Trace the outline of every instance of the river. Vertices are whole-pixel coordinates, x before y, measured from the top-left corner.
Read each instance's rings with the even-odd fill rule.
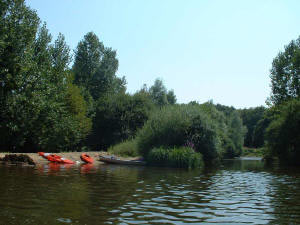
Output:
[[[224,161],[219,168],[202,171],[190,171],[179,169],[127,166],[101,165],[95,167],[87,165],[61,166],[53,164],[41,165],[36,167],[0,166],[0,224],[88,224],[208,224],[300,224],[300,170],[291,168],[285,169],[277,166],[267,167],[260,160],[249,158]]]

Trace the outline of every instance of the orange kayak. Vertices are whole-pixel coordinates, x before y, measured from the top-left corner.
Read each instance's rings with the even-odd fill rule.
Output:
[[[81,159],[81,160],[87,163],[93,163],[94,162],[93,158],[85,153],[83,153],[83,155],[82,153],[80,157]]]

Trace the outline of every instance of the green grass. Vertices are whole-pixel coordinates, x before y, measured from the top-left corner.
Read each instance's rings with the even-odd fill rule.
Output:
[[[242,150],[242,155],[240,156],[256,157],[263,157],[263,148],[255,148],[243,147]]]
[[[128,140],[113,146],[108,149],[108,152],[112,154],[124,157],[134,157],[139,156],[137,148],[137,144],[135,140],[134,139],[132,140]]]
[[[179,168],[199,168],[203,167],[203,162],[201,153],[197,153],[192,149],[188,147],[179,147],[171,149],[165,149],[161,147],[162,148],[155,148],[151,150],[147,158],[147,163],[151,165]]]

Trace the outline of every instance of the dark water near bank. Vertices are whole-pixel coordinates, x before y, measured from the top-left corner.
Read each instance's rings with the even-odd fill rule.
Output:
[[[296,224],[300,224],[300,171],[295,169],[266,168],[259,160],[235,160],[233,161],[225,161],[223,166],[218,169],[207,171],[190,171],[159,168],[100,165],[96,167],[74,166],[69,168],[52,165],[35,168],[24,168],[13,166],[0,166],[0,224],[157,224]]]

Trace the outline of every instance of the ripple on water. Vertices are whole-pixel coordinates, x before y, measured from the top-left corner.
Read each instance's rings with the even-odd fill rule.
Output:
[[[267,171],[257,166],[257,162],[253,161],[246,164],[237,163],[238,168],[231,165],[225,166],[220,170],[207,173],[196,173],[180,170],[166,170],[163,174],[161,169],[149,168],[140,169],[133,167],[100,166],[94,169],[94,173],[82,175],[81,170],[75,167],[69,170],[52,171],[49,167],[46,175],[34,170],[34,172],[11,169],[7,170],[0,170],[1,184],[0,189],[0,219],[10,218],[10,221],[0,221],[4,224],[43,224],[143,224],[149,223],[154,224],[270,224],[300,224],[300,172],[291,173]],[[90,220],[94,223],[85,222]]]

